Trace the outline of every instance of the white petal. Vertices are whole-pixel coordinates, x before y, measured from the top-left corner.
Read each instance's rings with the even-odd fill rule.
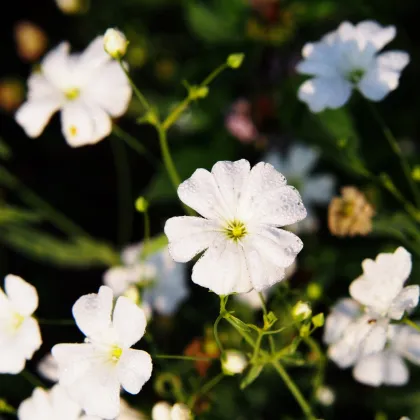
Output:
[[[50,392],[50,397],[51,403],[53,410],[54,418],[62,420],[74,420],[78,419],[81,411],[80,407],[77,403],[73,401],[63,387],[59,385],[55,385]]]
[[[211,171],[226,207],[232,210],[235,215],[237,209],[240,197],[248,179],[250,171],[250,163],[246,160],[243,159],[235,162],[221,161],[216,163],[213,167]]]
[[[247,245],[248,250],[251,247],[256,249],[263,258],[266,259],[276,266],[283,268],[290,266],[294,261],[297,255],[303,247],[302,241],[294,234],[285,230],[265,225],[261,225],[249,232],[249,237],[245,237],[244,241]]]
[[[385,356],[383,352],[375,354],[365,357],[358,361],[353,370],[353,376],[357,381],[367,385],[375,386],[379,386],[383,384],[385,379],[386,371],[386,363]]]
[[[272,165],[261,162],[254,166],[251,171],[246,187],[241,197],[238,215],[238,219],[244,221],[253,220],[258,223],[279,226],[285,226],[301,220],[306,216],[306,211],[301,200],[299,193],[292,187],[286,185],[286,180],[283,175],[276,171]]]
[[[69,88],[75,88],[72,85],[74,77],[72,61],[69,55],[70,46],[67,42],[63,42],[48,53],[42,61],[41,64],[42,73],[51,84],[62,91],[64,91]]]
[[[190,178],[179,185],[178,190],[178,195],[180,200],[195,210],[204,217],[209,219],[228,220],[233,220],[235,216],[231,208],[228,208],[222,198],[221,193],[217,185],[213,174],[204,169],[197,169]]]
[[[343,78],[324,78],[318,77],[305,81],[300,87],[298,93],[298,98],[309,106],[310,110],[315,113],[320,112],[327,108],[338,109],[346,104],[350,97],[352,92],[352,84]]]
[[[51,353],[46,354],[38,364],[37,369],[38,373],[43,377],[48,380],[52,382],[58,382],[59,378],[59,374],[58,365]]]
[[[136,244],[130,245],[124,248],[121,254],[121,259],[124,265],[133,265],[137,264],[142,260],[140,259],[143,246],[140,242],[140,244]]]
[[[35,352],[41,347],[42,341],[41,335],[38,323],[34,318],[31,317],[24,320],[16,335],[16,337],[20,350],[24,355],[27,360],[30,360]]]
[[[91,80],[95,81],[94,80],[95,73],[103,68],[104,65],[110,62],[110,56],[104,51],[103,36],[98,36],[91,42],[83,52],[77,58],[77,74],[79,83],[83,84]]]
[[[297,64],[296,69],[298,73],[329,78],[336,77],[338,73],[335,61],[334,47],[323,42],[318,42],[316,43],[312,43],[306,44],[303,48],[302,53],[305,58]]]
[[[133,394],[139,393],[144,384],[150,379],[152,372],[152,360],[149,354],[143,351],[128,349],[129,350],[124,350],[118,363],[118,378],[122,386],[128,393]]]
[[[335,179],[332,175],[328,175],[315,175],[309,178],[303,188],[301,192],[303,202],[307,205],[309,204],[307,203],[325,204],[329,203],[333,194],[335,183]]]
[[[352,299],[346,298],[347,299],[342,299],[333,307],[331,312],[326,319],[323,339],[326,344],[331,344],[337,342],[341,337],[347,328],[361,313],[361,305]]]
[[[227,295],[233,293],[241,293],[250,291],[252,288],[243,250],[240,245],[228,240],[224,239],[214,243],[203,255],[193,267],[192,276],[193,282],[201,286],[208,288],[217,294],[222,295]]]
[[[34,313],[38,306],[38,295],[35,287],[28,283],[20,277],[10,274],[5,277],[5,290],[9,299],[12,304],[14,308],[20,315],[25,316],[29,316]]]
[[[394,350],[406,358],[411,362],[415,364],[420,365],[420,333],[415,329],[409,326],[393,325],[394,336],[391,339],[391,345]]]
[[[20,107],[16,113],[15,117],[16,121],[24,130],[27,135],[32,138],[37,137],[41,134],[54,113],[60,108],[61,100],[59,96],[46,99],[39,99],[29,100]]]
[[[400,73],[395,71],[389,70],[384,69],[380,67],[374,67],[366,73],[358,84],[358,88],[363,95],[367,98],[373,101],[380,101],[386,97],[389,93],[397,88],[399,84]]]
[[[0,374],[18,374],[24,370],[26,362],[26,359],[22,351],[15,343],[9,344],[2,343],[0,350]]]
[[[381,54],[377,57],[377,62],[380,67],[389,70],[400,72],[408,65],[410,61],[410,57],[408,53],[401,51],[388,51]]]
[[[389,317],[396,320],[400,320],[403,316],[405,311],[409,311],[417,306],[419,301],[419,294],[420,290],[418,285],[406,286],[393,301],[391,306],[388,312]]]
[[[53,418],[54,413],[53,413],[48,392],[41,388],[36,388],[31,396],[25,400],[21,403],[18,409],[17,415],[19,420],[43,420]]]
[[[113,314],[113,325],[118,335],[118,343],[124,348],[129,348],[139,341],[144,335],[146,327],[146,317],[142,309],[140,308],[128,298],[121,296],[117,300]]]
[[[117,267],[112,267],[105,272],[103,276],[103,280],[104,284],[112,289],[114,295],[119,296],[124,293],[131,283],[132,277],[132,269],[127,267],[119,266],[115,266]]]
[[[83,296],[77,300],[72,309],[73,315],[79,328],[86,336],[91,337],[108,329],[111,323],[111,313],[113,301],[113,292],[109,287],[102,286],[99,290],[98,294],[90,294]]]
[[[62,121],[62,132],[68,144],[73,147],[77,147],[96,143],[111,133],[112,127],[110,117],[102,109],[95,105],[87,104],[81,100],[77,100],[66,104],[63,109],[61,117]]]
[[[190,260],[195,256],[210,246],[215,242],[220,240],[224,237],[220,232],[220,226],[216,223],[212,221],[197,217],[174,217],[166,221],[164,230],[169,242],[169,252],[173,259],[178,262],[186,262]]]
[[[396,35],[396,27],[392,26],[383,27],[376,22],[367,20],[360,23],[355,27],[359,35],[373,44],[377,49],[377,50],[381,50],[384,46],[394,39]]]

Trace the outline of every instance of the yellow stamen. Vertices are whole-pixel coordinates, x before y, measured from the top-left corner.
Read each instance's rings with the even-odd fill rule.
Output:
[[[118,361],[120,358],[123,352],[122,348],[118,347],[119,346],[114,346],[111,351],[111,359],[114,361]]]
[[[77,135],[77,131],[78,131],[76,126],[75,125],[71,125],[69,128],[69,132],[70,136],[74,137],[75,136]]]
[[[68,88],[64,93],[67,99],[69,100],[73,100],[77,99],[80,94],[80,90],[77,88]]]
[[[247,231],[245,226],[244,223],[243,223],[239,221],[235,220],[231,222],[230,221],[226,229],[226,233],[229,238],[235,241],[239,240],[247,234]]]

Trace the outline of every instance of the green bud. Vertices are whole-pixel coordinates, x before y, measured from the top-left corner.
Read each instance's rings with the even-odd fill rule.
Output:
[[[236,53],[228,56],[227,60],[227,64],[230,68],[235,69],[239,68],[241,65],[244,59],[245,55],[242,53]]]
[[[141,196],[136,200],[135,205],[135,207],[138,212],[145,213],[147,210],[149,205],[147,200],[142,196]]]
[[[275,314],[271,311],[266,315],[264,315],[264,329],[269,329],[278,319]]]
[[[312,318],[312,322],[314,326],[318,328],[323,326],[325,321],[324,314],[322,313],[320,313],[318,314]]]
[[[199,99],[205,98],[208,94],[209,92],[209,88],[206,86],[191,86],[189,89],[189,94],[190,98],[194,100]]]
[[[303,324],[300,329],[299,333],[301,338],[309,337],[310,335],[310,324]]]
[[[318,284],[314,282],[312,282],[308,284],[307,289],[307,295],[309,299],[314,300],[318,300],[322,295],[322,291],[323,291],[322,287]]]
[[[292,309],[292,316],[294,320],[299,321],[303,321],[311,316],[312,312],[310,305],[307,303],[302,301],[298,301],[294,307]]]
[[[413,168],[412,173],[412,177],[415,181],[419,182],[420,180],[420,165],[417,165]]]

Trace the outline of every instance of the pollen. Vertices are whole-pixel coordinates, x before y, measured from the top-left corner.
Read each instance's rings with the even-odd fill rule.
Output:
[[[111,359],[116,362],[119,360],[123,352],[122,348],[121,348],[117,346],[113,346],[111,352]]]
[[[69,128],[69,132],[70,136],[74,137],[75,136],[76,136],[78,131],[76,126],[75,125],[71,125]]]
[[[244,223],[243,223],[239,221],[235,220],[231,222],[230,221],[226,229],[226,233],[229,238],[235,241],[236,241],[244,237],[247,233],[246,227]]]
[[[74,100],[78,98],[80,94],[80,90],[77,88],[68,88],[64,93],[67,99],[70,100]]]

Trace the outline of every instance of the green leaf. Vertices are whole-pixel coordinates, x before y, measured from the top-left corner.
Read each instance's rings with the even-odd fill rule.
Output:
[[[237,318],[230,313],[229,316],[229,320],[231,320],[237,327],[239,329],[243,331],[247,332],[251,331],[250,327],[238,318]]]
[[[33,228],[9,225],[10,226],[0,228],[0,241],[16,251],[32,259],[42,261],[52,265],[66,267],[79,268],[117,265],[119,262],[119,254],[115,251],[107,244],[88,238],[79,237],[71,240],[62,239]]]
[[[240,389],[243,390],[258,378],[258,377],[261,373],[263,369],[263,365],[253,365],[248,371],[245,377],[241,382],[240,385]]]
[[[33,211],[28,210],[10,206],[0,206],[0,224],[20,223],[31,222],[39,222],[43,218],[38,214]]]
[[[7,403],[7,401],[3,399],[0,399],[0,413],[4,413],[11,414],[15,413],[15,409]]]
[[[312,322],[315,327],[318,328],[322,327],[323,326],[325,321],[323,313],[320,313],[318,314],[312,318]]]

